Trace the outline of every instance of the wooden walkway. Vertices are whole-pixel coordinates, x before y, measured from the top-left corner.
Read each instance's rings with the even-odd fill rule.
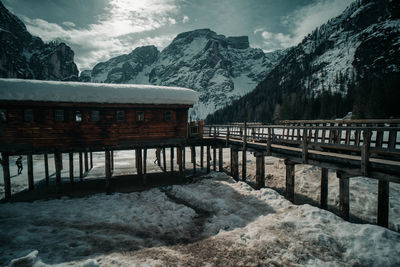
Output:
[[[378,180],[378,206],[377,225],[388,227],[389,201],[389,182],[400,183],[400,120],[355,120],[337,121],[285,121],[280,125],[265,125],[258,123],[237,123],[226,125],[209,125],[204,128],[204,139],[214,142],[214,146],[231,147],[231,175],[239,181],[239,166],[238,151],[247,151],[254,152],[256,157],[256,178],[257,188],[265,187],[265,171],[264,156],[273,156],[285,159],[286,169],[286,198],[292,201],[294,200],[294,165],[299,164],[308,164],[321,167],[321,191],[320,204],[321,208],[327,208],[328,182],[327,177],[328,169],[336,170],[339,181],[340,206],[341,216],[345,219],[349,219],[349,177],[362,176]],[[246,153],[242,153],[242,180],[246,180]]]

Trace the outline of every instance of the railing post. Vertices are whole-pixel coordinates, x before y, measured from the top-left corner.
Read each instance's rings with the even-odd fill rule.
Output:
[[[229,143],[230,133],[230,128],[228,125],[227,129],[226,144],[227,147]]]
[[[268,132],[267,147],[267,156],[271,156],[272,154],[271,148],[272,140],[272,131],[271,127],[268,127]]]
[[[361,149],[361,172],[363,176],[368,176],[369,160],[369,151],[371,134],[370,130],[364,130],[363,133],[363,143]]]
[[[302,149],[302,162],[305,164],[309,163],[308,162],[308,129],[306,128],[304,128],[303,131]]]

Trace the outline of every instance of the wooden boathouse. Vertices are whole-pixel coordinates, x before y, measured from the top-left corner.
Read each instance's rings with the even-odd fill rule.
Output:
[[[105,151],[105,189],[109,192],[113,166],[113,150],[135,150],[136,168],[138,176],[146,183],[147,149],[158,149],[158,163],[163,172],[174,171],[174,158],[181,174],[186,169],[184,152],[189,147],[192,161],[188,168],[194,173],[199,170],[229,172],[234,179],[246,182],[247,157],[250,152],[256,157],[256,188],[265,187],[265,156],[272,156],[285,159],[286,171],[286,187],[285,198],[296,203],[295,180],[295,165],[300,164],[310,164],[321,168],[320,207],[327,209],[328,183],[328,169],[336,171],[339,182],[340,216],[349,220],[350,206],[350,178],[360,176],[378,180],[378,203],[377,224],[387,227],[389,215],[389,183],[400,183],[400,119],[380,120],[285,121],[276,126],[259,123],[234,123],[226,125],[204,125],[193,122],[188,123],[188,109],[199,100],[193,90],[180,88],[134,85],[115,85],[11,80],[0,79],[0,150],[2,154],[5,200],[12,200],[9,167],[9,156],[27,154],[29,190],[34,189],[32,154],[44,154],[47,184],[49,180],[47,157],[48,153],[54,153],[57,191],[61,191],[62,153],[69,153],[70,182],[74,182],[73,159],[75,153],[79,153],[79,179],[83,181],[83,168],[89,171],[88,155],[96,151]],[[229,167],[224,166],[223,149],[230,149]],[[166,149],[170,149],[170,166],[166,166]],[[200,153],[196,156],[196,146]]]

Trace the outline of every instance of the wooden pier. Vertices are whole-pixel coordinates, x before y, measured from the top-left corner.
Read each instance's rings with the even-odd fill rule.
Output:
[[[101,151],[105,152],[105,192],[111,193],[110,183],[114,167],[113,150],[134,150],[137,174],[142,180],[143,184],[147,184],[147,150],[156,148],[157,162],[164,172],[174,172],[181,175],[191,169],[193,174],[200,169],[207,173],[211,171],[228,171],[223,169],[223,149],[230,148],[230,173],[235,180],[246,181],[246,152],[239,158],[239,151],[253,152],[256,158],[256,188],[265,187],[265,156],[272,156],[284,159],[286,167],[286,198],[293,202],[295,198],[295,164],[310,164],[321,168],[321,180],[320,207],[326,209],[329,186],[327,177],[328,169],[335,170],[339,179],[340,209],[341,216],[345,219],[349,219],[349,179],[358,175],[378,180],[378,206],[377,225],[388,227],[389,209],[389,182],[400,183],[400,120],[336,120],[334,121],[285,121],[278,125],[266,125],[258,123],[238,123],[226,125],[206,125],[202,131],[202,125],[188,124],[188,137],[185,141],[171,139],[166,142],[139,142],[125,146],[93,147],[84,147],[80,149],[57,151],[31,151],[28,155],[28,168],[29,190],[34,190],[33,175],[33,167],[31,160],[33,154],[45,154],[46,184],[49,184],[48,163],[48,153],[54,153],[57,191],[62,194],[61,170],[63,167],[61,153],[69,153],[70,183],[75,183],[73,158],[78,155],[79,159],[79,181],[83,180],[85,175],[93,166],[92,152]],[[9,166],[9,156],[22,154],[18,150],[14,153],[2,152],[5,196],[6,201],[12,200]],[[185,162],[185,152],[189,148],[191,153],[191,163]],[[166,151],[170,151],[169,167],[167,166]],[[200,159],[200,166],[196,166],[196,158]],[[196,154],[196,147],[200,149],[200,153]],[[239,173],[240,160],[242,169]]]

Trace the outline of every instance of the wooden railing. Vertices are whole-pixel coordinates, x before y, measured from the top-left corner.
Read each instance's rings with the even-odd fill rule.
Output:
[[[327,121],[302,121],[302,123],[289,123],[287,120],[284,125],[243,124],[217,125],[206,125],[204,128],[204,135],[210,137],[230,139],[246,139],[246,142],[261,142],[294,146],[304,146],[306,143],[309,148],[325,150],[346,151],[360,153],[363,147],[369,149],[369,153],[385,157],[400,157],[400,121],[391,120],[390,122],[384,121]]]

